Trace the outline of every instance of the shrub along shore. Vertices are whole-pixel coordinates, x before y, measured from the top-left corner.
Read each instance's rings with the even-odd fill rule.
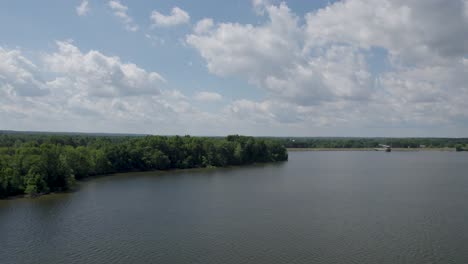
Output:
[[[276,140],[264,139],[234,135],[223,138],[164,136],[107,136],[80,134],[60,135],[18,133],[20,134],[0,134],[0,198],[24,194],[34,196],[51,192],[65,191],[71,189],[78,180],[94,176],[120,172],[217,167],[267,162],[284,161],[288,159],[287,149]]]

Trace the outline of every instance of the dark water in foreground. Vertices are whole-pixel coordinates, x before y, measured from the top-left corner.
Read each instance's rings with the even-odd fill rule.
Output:
[[[141,173],[104,177],[84,183],[79,192],[47,196],[36,199],[23,199],[0,201],[0,263],[236,263],[418,263],[468,263],[468,153],[430,152],[292,152],[287,163],[238,168],[170,173]]]

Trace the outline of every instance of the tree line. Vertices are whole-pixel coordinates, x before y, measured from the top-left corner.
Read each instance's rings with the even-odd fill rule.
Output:
[[[271,138],[279,142],[287,148],[375,148],[382,144],[388,145],[394,148],[455,148],[460,149],[468,147],[468,138],[304,138],[298,137],[296,138]]]
[[[0,197],[27,194],[32,196],[50,192],[64,191],[73,187],[76,181],[88,177],[119,172],[214,167],[267,162],[284,161],[288,159],[287,150],[281,143],[275,140],[232,135],[225,138],[217,138],[181,136],[113,136],[70,135],[24,134],[0,133]]]

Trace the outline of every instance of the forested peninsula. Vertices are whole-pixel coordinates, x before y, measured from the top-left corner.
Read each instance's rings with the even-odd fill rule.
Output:
[[[217,167],[265,162],[286,161],[288,157],[286,148],[276,140],[264,139],[234,135],[223,138],[179,136],[107,136],[83,134],[58,135],[17,133],[9,134],[0,134],[0,198],[24,194],[32,196],[54,192],[66,191],[72,188],[78,180],[94,176],[120,172]]]

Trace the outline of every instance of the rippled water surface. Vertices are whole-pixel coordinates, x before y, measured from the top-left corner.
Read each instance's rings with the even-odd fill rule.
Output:
[[[45,196],[37,199],[0,200],[0,263],[232,263],[393,263],[468,263],[468,153],[438,152],[292,152],[289,162],[240,168],[162,173],[136,173],[103,177],[85,182],[78,192]]]

